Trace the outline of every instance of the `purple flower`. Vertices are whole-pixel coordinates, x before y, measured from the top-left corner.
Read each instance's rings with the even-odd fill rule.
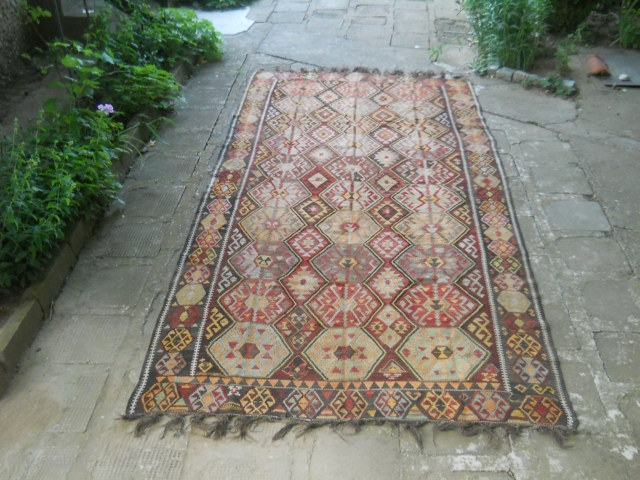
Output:
[[[110,104],[101,104],[99,105],[98,105],[97,109],[107,115],[113,114],[114,113],[114,109],[112,105]]]

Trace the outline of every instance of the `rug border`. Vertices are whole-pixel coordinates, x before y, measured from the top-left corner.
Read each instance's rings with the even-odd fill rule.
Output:
[[[546,318],[539,298],[537,284],[530,265],[530,259],[519,224],[501,157],[498,152],[496,141],[488,127],[473,83],[469,80],[460,80],[467,84],[475,105],[478,116],[490,142],[492,151],[505,189],[505,195],[531,290],[537,318],[543,333],[544,341],[549,354],[559,399],[567,417],[567,426],[551,426],[528,423],[517,424],[505,422],[485,421],[464,422],[456,420],[436,420],[425,418],[418,421],[407,419],[360,419],[358,422],[376,424],[386,423],[413,426],[420,424],[450,425],[455,428],[464,428],[479,425],[494,428],[500,427],[532,429],[540,431],[559,431],[567,433],[575,433],[579,423],[565,385],[557,353],[553,341],[549,324]],[[148,348],[138,382],[128,401],[126,414],[121,417],[126,420],[138,420],[151,419],[150,427],[162,417],[179,418],[204,415],[208,417],[259,418],[281,420],[293,425],[315,423],[328,424],[327,421],[267,415],[229,414],[214,413],[200,414],[193,412],[179,413],[135,413],[136,405],[148,383],[156,349],[160,338],[161,330],[184,267],[189,249],[198,227],[198,219],[201,215],[208,199],[207,193],[211,188],[217,177],[224,158],[226,154],[251,85],[256,75],[267,70],[261,68],[246,77],[246,85],[235,114],[232,118],[225,142],[219,153],[212,176],[194,217],[190,233],[184,244],[181,257],[162,307],[161,314],[156,320],[152,340]],[[344,69],[308,69],[300,73],[338,72],[343,73],[374,73],[378,70],[356,67]],[[439,77],[432,72],[404,72],[397,70],[382,74]],[[461,148],[466,160],[466,147],[461,140]],[[273,73],[294,70],[274,69]],[[459,137],[458,127],[455,126],[456,131]],[[452,120],[455,124],[455,115]]]
[[[129,399],[127,406],[127,415],[135,415],[135,408],[147,385],[154,358],[154,353],[160,339],[160,334],[180,278],[184,269],[190,246],[193,241],[199,225],[198,221],[207,203],[208,195],[217,177],[224,158],[233,137],[234,131],[247,97],[251,85],[255,77],[261,70],[257,70],[247,77],[247,83],[235,114],[231,120],[225,141],[218,155],[213,172],[201,199],[200,204],[194,215],[191,225],[190,232],[182,248],[182,253],[171,283],[171,287],[167,292],[160,315],[157,317],[151,341],[147,350],[138,382]],[[143,413],[136,416],[149,415]]]
[[[536,313],[544,338],[545,343],[550,357],[549,361],[552,366],[559,398],[567,416],[567,428],[571,430],[576,429],[579,423],[571,402],[563,377],[557,352],[552,338],[550,326],[546,318],[539,295],[538,284],[531,267],[529,253],[526,247],[513,201],[511,190],[502,159],[499,154],[496,141],[487,124],[474,85],[467,79],[467,84],[474,100],[478,114],[485,132],[490,141],[494,157],[499,168],[500,175],[503,183],[514,230],[523,259],[523,263],[531,291],[531,295]]]

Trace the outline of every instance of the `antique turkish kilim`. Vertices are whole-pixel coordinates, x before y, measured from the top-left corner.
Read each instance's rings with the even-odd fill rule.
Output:
[[[376,420],[477,422],[574,428],[577,423],[566,394],[506,186],[504,173],[470,85],[460,80],[361,73],[258,73],[252,77],[211,185],[202,204],[155,331],[139,385],[132,396],[127,413],[130,418],[152,414],[225,414],[316,421]]]

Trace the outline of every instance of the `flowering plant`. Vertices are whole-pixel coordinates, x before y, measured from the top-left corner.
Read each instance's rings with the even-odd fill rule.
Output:
[[[96,108],[100,111],[106,114],[107,115],[113,114],[114,112],[114,107],[110,104],[101,104]]]

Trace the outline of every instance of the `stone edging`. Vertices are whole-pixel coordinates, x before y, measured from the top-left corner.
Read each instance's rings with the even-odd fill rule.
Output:
[[[55,298],[76,262],[83,247],[90,236],[98,218],[80,219],[68,226],[64,241],[38,280],[26,289],[15,307],[10,307],[12,312],[0,327],[0,396],[4,393],[11,377],[15,371],[23,354],[30,346],[44,322]],[[112,171],[123,181],[138,155],[138,151],[151,137],[151,132],[140,122],[140,117],[134,117],[128,124],[132,129],[127,138],[134,148],[120,155],[119,161],[112,166]],[[185,62],[180,62],[171,72],[179,83],[183,84],[192,72],[191,66]],[[156,110],[145,117],[155,119],[161,116]],[[0,310],[8,307],[0,304]]]
[[[487,70],[487,74],[491,77],[496,77],[509,82],[524,84],[532,84],[538,86],[542,86],[542,82],[544,78],[536,74],[530,74],[524,71],[516,70],[506,67],[501,67],[497,64],[491,64]],[[563,86],[566,88],[571,89],[575,87],[575,81],[570,79],[563,79]]]

